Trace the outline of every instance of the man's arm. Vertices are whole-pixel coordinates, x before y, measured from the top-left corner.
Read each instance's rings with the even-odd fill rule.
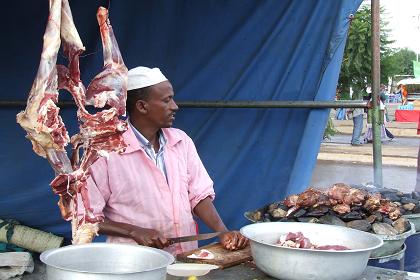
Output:
[[[162,235],[158,231],[151,229],[143,228],[126,223],[118,222],[113,221],[105,218],[104,222],[99,224],[99,233],[102,234],[127,238],[130,238],[136,241],[138,244],[147,246],[154,247],[161,249],[170,245],[169,241]]]
[[[208,197],[199,202],[194,209],[194,213],[210,228],[215,231],[228,231],[222,220],[219,215],[211,199]],[[232,231],[224,233],[220,237],[220,241],[223,246],[224,247],[229,250],[234,250],[241,249],[247,246],[248,240],[237,231]]]

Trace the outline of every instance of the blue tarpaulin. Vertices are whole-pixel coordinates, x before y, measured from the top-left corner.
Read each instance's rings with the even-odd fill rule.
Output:
[[[95,15],[98,5],[110,6],[110,19],[126,64],[130,68],[140,65],[160,68],[171,81],[175,91],[175,101],[226,100],[303,100],[330,101],[334,98],[349,22],[349,15],[355,13],[362,0],[337,1],[333,0],[281,0],[243,0],[195,1],[191,0],[121,1],[91,1],[71,0],[71,6],[75,22],[86,49],[85,56],[81,60],[81,73],[85,85],[101,70],[103,61],[100,37]],[[237,229],[248,222],[242,216],[244,212],[283,198],[287,195],[303,191],[309,184],[329,112],[324,109],[196,109],[181,109],[173,126],[183,129],[193,138],[204,164],[215,183],[216,197],[215,203],[228,227]],[[16,124],[15,116],[22,108],[0,108],[1,131],[0,170],[0,218],[14,218],[27,225],[70,237],[70,225],[61,218],[55,196],[48,185],[55,175],[47,161],[35,155],[23,129]],[[1,45],[1,100],[26,100],[39,64],[43,37],[48,15],[48,1],[30,1],[16,0],[2,3],[1,27],[4,41]],[[76,133],[77,126],[74,108],[65,108],[61,112],[70,133]],[[70,99],[69,93],[62,93],[61,99]],[[66,63],[61,55],[58,62]]]

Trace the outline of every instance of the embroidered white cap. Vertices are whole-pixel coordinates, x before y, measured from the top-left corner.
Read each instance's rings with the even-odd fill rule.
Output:
[[[128,83],[127,90],[131,90],[151,86],[167,80],[167,79],[162,73],[159,68],[150,68],[141,66],[128,70]]]

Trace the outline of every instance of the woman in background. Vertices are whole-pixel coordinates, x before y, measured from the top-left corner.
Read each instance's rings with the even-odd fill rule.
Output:
[[[381,140],[382,142],[391,140],[395,137],[393,135],[390,131],[386,129],[385,124],[386,120],[385,109],[386,95],[381,85],[381,90],[379,98],[378,96],[380,107],[379,117],[381,136]],[[373,109],[372,111],[372,98],[370,93],[368,97],[370,101],[368,102],[369,110],[368,108],[367,123],[367,131],[365,134],[365,142],[370,143],[372,143],[373,139],[372,122]]]

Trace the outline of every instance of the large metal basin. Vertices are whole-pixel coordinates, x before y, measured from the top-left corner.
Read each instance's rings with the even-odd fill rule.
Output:
[[[420,213],[415,214],[403,215],[403,217],[405,217],[407,219],[414,225],[416,232],[420,232]]]
[[[382,246],[383,241],[373,234],[368,233],[344,227],[312,223],[294,222],[272,222],[268,223],[259,223],[248,225],[242,228],[240,232],[250,240],[251,250],[254,260],[258,268],[267,274],[273,277],[286,280],[348,280],[357,278],[362,274],[366,267],[372,250]],[[289,248],[272,245],[278,241],[280,236],[289,232],[300,232],[309,238],[312,243],[318,245],[341,245],[349,248],[352,250],[338,251],[331,251]]]
[[[76,280],[83,280],[87,279],[91,280],[102,279],[100,280],[120,279],[124,280],[131,279],[154,280],[164,280],[166,277],[166,267],[174,261],[174,257],[170,254],[162,250],[136,245],[101,243],[93,243],[82,245],[73,245],[46,251],[41,254],[40,258],[46,265],[46,269],[47,279],[52,280]]]

